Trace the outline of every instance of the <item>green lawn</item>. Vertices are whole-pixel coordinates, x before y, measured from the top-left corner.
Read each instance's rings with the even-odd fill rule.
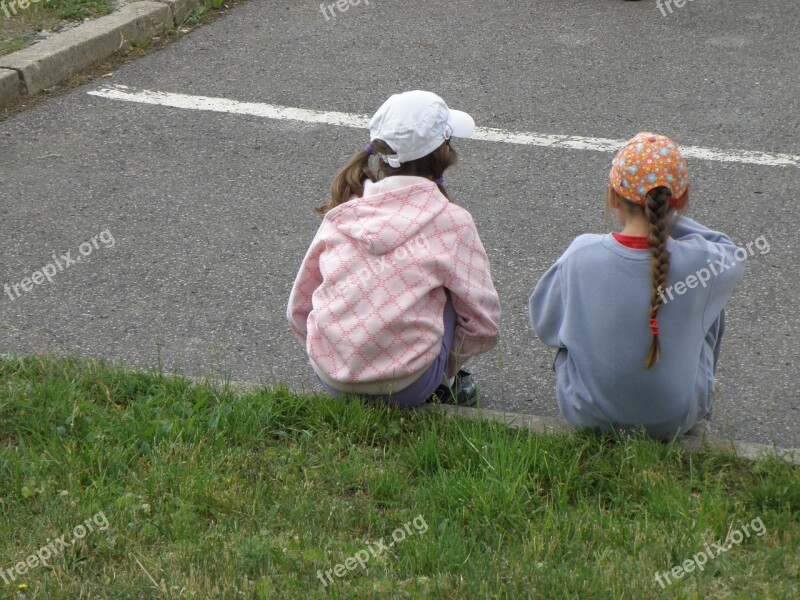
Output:
[[[36,33],[45,29],[50,30],[64,20],[79,21],[109,14],[114,11],[114,5],[108,0],[40,0],[36,2],[29,0],[0,0],[0,55],[11,53],[34,43]]]
[[[0,56],[11,53],[36,43],[36,34],[44,30],[51,31],[64,21],[82,21],[88,18],[93,19],[109,14],[116,9],[115,5],[109,0],[0,0]],[[223,0],[202,0],[201,4],[184,20],[184,25],[192,27],[202,21],[213,11],[223,9]],[[139,0],[129,0],[130,3]]]
[[[753,464],[730,457],[686,454],[679,447],[635,438],[616,441],[588,435],[540,435],[488,423],[446,418],[431,411],[407,411],[274,389],[245,393],[154,373],[126,371],[97,362],[35,357],[20,359],[0,358],[0,571],[0,596],[32,598],[702,598],[797,598],[800,590],[800,471],[774,458]],[[738,531],[739,543],[662,589],[654,577],[682,563]],[[34,564],[12,580],[6,571],[49,544],[57,550],[44,566]],[[82,538],[64,548],[50,540]]]

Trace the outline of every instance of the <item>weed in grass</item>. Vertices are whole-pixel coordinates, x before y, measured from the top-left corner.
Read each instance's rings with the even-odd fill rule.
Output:
[[[108,0],[41,0],[40,5],[43,10],[51,11],[57,16],[62,19],[73,20],[80,20],[109,14],[115,10],[114,4]]]

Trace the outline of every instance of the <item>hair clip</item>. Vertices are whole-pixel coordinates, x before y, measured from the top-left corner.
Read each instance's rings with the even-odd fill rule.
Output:
[[[440,177],[435,179],[434,178],[435,183],[436,183],[441,186],[444,185],[445,179],[444,181],[444,177]]]
[[[372,147],[371,143],[365,146],[364,151],[370,156],[374,154],[374,151]]]
[[[397,157],[397,155],[380,155],[381,159],[385,162],[391,167],[396,169],[400,167],[402,163]]]

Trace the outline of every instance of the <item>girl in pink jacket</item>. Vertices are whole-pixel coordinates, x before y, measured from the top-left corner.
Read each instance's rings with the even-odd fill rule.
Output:
[[[435,394],[444,402],[474,403],[477,394],[470,374],[461,368],[469,358],[492,349],[499,339],[500,302],[491,277],[488,258],[469,212],[451,202],[444,187],[444,171],[458,161],[450,142],[451,137],[469,138],[475,127],[469,114],[449,109],[443,100],[431,92],[413,91],[391,96],[376,113],[369,124],[371,142],[345,165],[332,182],[330,200],[317,210],[325,217],[304,259],[290,295],[287,316],[294,334],[304,343],[313,368],[324,388],[333,395],[343,392],[377,398],[404,406],[419,406]],[[370,167],[370,157],[377,157],[377,174]]]

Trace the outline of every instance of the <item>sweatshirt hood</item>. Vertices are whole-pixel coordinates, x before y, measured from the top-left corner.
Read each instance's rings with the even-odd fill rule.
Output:
[[[334,228],[355,241],[369,253],[378,256],[391,252],[411,239],[424,227],[446,208],[448,201],[441,193],[435,183],[422,177],[406,176],[393,176],[376,182],[365,181],[364,197],[353,199],[331,210],[326,217]]]

